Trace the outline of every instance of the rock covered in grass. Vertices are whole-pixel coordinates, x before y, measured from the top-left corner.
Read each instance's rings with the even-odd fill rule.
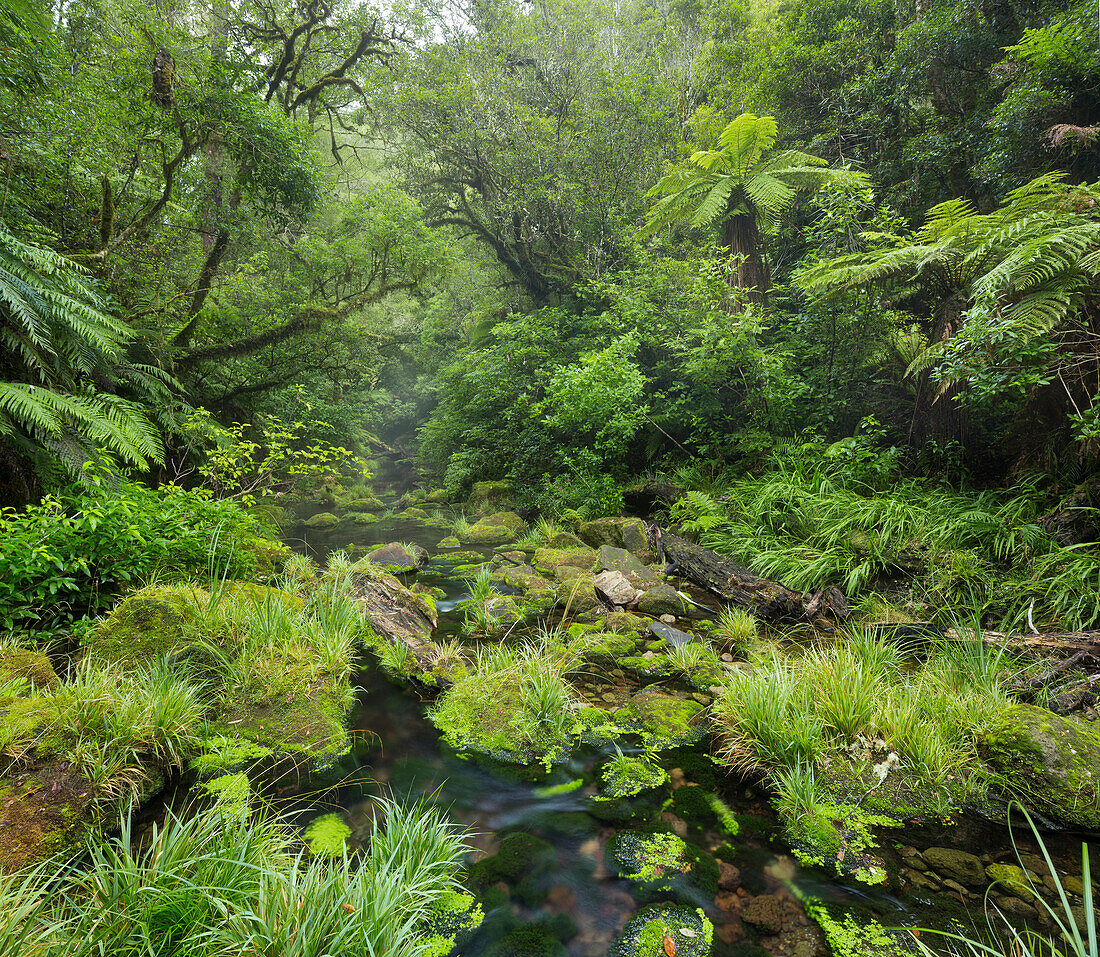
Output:
[[[526,526],[522,518],[514,512],[499,512],[481,519],[460,537],[464,543],[484,545],[502,545],[513,541],[522,534]]]
[[[661,583],[655,571],[647,566],[633,554],[625,549],[609,545],[602,545],[599,550],[594,570],[598,572],[605,571],[619,571],[637,588],[646,589]]]
[[[989,766],[1006,776],[1014,790],[1034,809],[1063,825],[1094,830],[1100,827],[1100,731],[1074,718],[1057,715],[1043,708],[1020,704],[1006,710],[995,727],[979,739],[979,753]]]
[[[613,606],[630,607],[638,600],[639,593],[624,574],[618,571],[604,571],[594,577],[593,583],[596,591],[607,603]]]
[[[401,543],[391,542],[369,552],[367,556],[368,560],[391,574],[401,574],[414,571],[426,564],[428,557],[427,551],[421,547],[415,545],[408,547]]]
[[[672,941],[671,951],[678,957],[707,957],[711,952],[714,932],[713,926],[702,910],[664,904],[645,908],[629,921],[620,936],[610,947],[607,957],[666,957],[669,952],[666,940]]]

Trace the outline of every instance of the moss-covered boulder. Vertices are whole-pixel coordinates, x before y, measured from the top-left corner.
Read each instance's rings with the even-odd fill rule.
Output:
[[[339,524],[340,520],[338,516],[330,512],[319,512],[304,521],[304,525],[309,528],[322,529],[332,528]]]
[[[0,873],[11,873],[56,854],[75,851],[98,818],[97,800],[102,797],[92,783],[67,762],[50,761],[22,773],[0,776]]]
[[[522,518],[514,512],[499,512],[481,519],[460,537],[464,543],[483,545],[499,545],[511,542],[521,535],[526,527]]]
[[[973,854],[960,849],[944,847],[928,847],[923,853],[924,862],[942,876],[969,886],[980,887],[988,883],[984,867],[980,858]]]
[[[679,698],[654,689],[645,689],[632,697],[628,704],[618,710],[614,715],[617,721],[638,731],[648,748],[661,749],[697,742],[706,731],[702,713],[704,707],[694,700]]]
[[[551,537],[547,543],[550,548],[568,550],[588,547],[586,542],[582,541],[579,537],[569,532],[559,532]]]
[[[551,590],[556,587],[530,565],[508,565],[495,571],[493,575],[494,580],[500,581],[513,588],[519,588],[525,591],[532,590]]]
[[[569,567],[580,569],[591,574],[597,555],[595,551],[586,547],[567,549],[560,549],[545,547],[535,550],[532,563],[535,568],[546,574],[555,574],[558,568]]]
[[[634,555],[625,549],[604,544],[599,550],[594,569],[596,572],[609,571],[617,571],[623,573],[636,588],[647,589],[660,583],[657,574]]]
[[[646,527],[643,520],[636,518],[613,517],[598,519],[582,524],[578,532],[579,537],[588,544],[596,548],[606,545],[626,549],[644,562],[652,562],[654,558],[646,537]]]
[[[414,571],[427,562],[428,556],[426,551],[418,546],[407,546],[402,543],[392,542],[369,551],[367,556],[368,560],[391,574],[402,574]]]
[[[655,617],[659,617],[666,614],[678,617],[683,616],[687,610],[687,604],[677,590],[670,585],[662,583],[651,587],[642,594],[637,603],[638,609],[641,613]]]
[[[509,509],[513,507],[515,499],[514,489],[508,481],[483,481],[473,485],[466,505],[477,514],[485,515],[504,509]]]
[[[649,623],[646,619],[625,611],[609,613],[604,620],[604,628],[609,631],[640,636],[647,630]]]
[[[556,591],[556,605],[572,616],[581,615],[601,609],[601,601],[596,592],[592,576],[583,574],[558,584]]]
[[[707,957],[711,952],[714,932],[712,924],[701,909],[662,904],[644,909],[629,921],[621,934],[612,944],[607,957],[666,957],[670,952],[679,957]]]
[[[9,648],[0,648],[0,686],[8,679],[22,679],[32,690],[53,690],[59,685],[59,679],[48,657],[43,653],[29,649]]]
[[[979,739],[979,753],[989,766],[1007,777],[1014,791],[1033,808],[1056,822],[1069,826],[1093,830],[1100,828],[1100,731],[1085,723],[1030,705],[1016,705],[1006,710],[993,729]]]
[[[194,619],[199,610],[207,606],[211,599],[206,590],[193,586],[154,586],[138,591],[127,598],[106,618],[99,621],[86,640],[83,652],[97,662],[139,664],[176,650],[186,639],[186,628]]]
[[[447,891],[431,905],[423,932],[426,949],[424,957],[445,957],[463,944],[485,919],[482,906],[471,894],[458,891]]]

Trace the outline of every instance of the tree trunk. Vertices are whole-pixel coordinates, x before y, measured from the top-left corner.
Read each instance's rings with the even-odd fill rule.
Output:
[[[808,621],[830,629],[827,619],[842,620],[848,613],[847,601],[838,589],[831,587],[806,596],[779,583],[763,579],[744,567],[712,551],[654,525],[650,529],[650,542],[659,558],[674,566],[674,573],[688,579],[729,602],[745,607],[756,616],[767,622],[787,622]]]
[[[732,288],[743,291],[743,301],[767,305],[770,286],[769,271],[763,257],[763,243],[755,210],[733,214],[726,220],[723,230],[723,244],[729,248],[734,269],[731,279]]]

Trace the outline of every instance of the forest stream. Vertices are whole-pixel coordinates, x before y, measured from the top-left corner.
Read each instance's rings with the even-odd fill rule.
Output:
[[[336,812],[350,829],[349,847],[368,834],[379,794],[430,799],[472,832],[470,883],[484,901],[485,921],[456,951],[464,955],[557,954],[591,957],[612,953],[624,927],[645,906],[659,902],[703,910],[714,926],[713,954],[719,957],[768,953],[806,957],[822,952],[826,938],[835,953],[896,953],[889,937],[877,937],[868,927],[963,930],[982,937],[992,926],[1004,931],[999,914],[1021,928],[1035,913],[1020,896],[982,895],[985,881],[964,880],[968,866],[1036,861],[1040,850],[1020,818],[1013,830],[977,815],[883,831],[880,854],[893,878],[881,886],[868,886],[835,877],[827,868],[800,865],[763,793],[708,759],[709,740],[661,752],[659,759],[671,780],[636,797],[614,802],[598,797],[599,768],[616,750],[614,746],[580,747],[549,769],[501,762],[450,748],[426,716],[431,700],[383,673],[370,653],[360,661],[352,750],[324,775],[274,792],[300,814],[301,823]],[[438,633],[446,637],[459,633],[469,586],[439,545],[448,530],[388,512],[377,523],[350,531],[301,528],[289,544],[319,560],[338,547],[360,552],[394,540],[423,546],[432,558],[407,578],[441,589]],[[674,880],[670,894],[618,877],[607,847],[617,833],[643,820],[660,818],[704,853],[710,865]],[[707,821],[681,819],[663,809],[676,788],[708,786],[736,816],[735,835]],[[1052,831],[1043,838],[1067,889],[1080,873],[1081,841],[1095,836]],[[933,935],[921,938],[937,949]]]

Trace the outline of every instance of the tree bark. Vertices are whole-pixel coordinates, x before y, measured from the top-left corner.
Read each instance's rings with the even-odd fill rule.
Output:
[[[723,228],[723,244],[729,248],[731,259],[736,261],[735,271],[731,278],[733,287],[743,291],[744,301],[766,305],[770,286],[770,274],[763,257],[762,239],[755,210],[732,214],[726,221]]]

